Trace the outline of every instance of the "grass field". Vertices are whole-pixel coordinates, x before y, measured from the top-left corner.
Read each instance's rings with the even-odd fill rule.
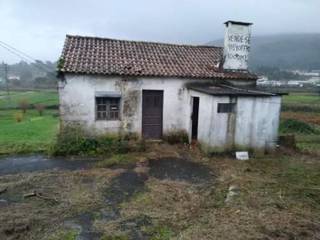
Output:
[[[283,102],[285,105],[292,104],[307,104],[316,105],[320,103],[320,94],[314,93],[291,93],[288,95],[283,97]]]
[[[320,154],[320,95],[313,93],[291,93],[288,95],[283,97],[283,104],[282,108],[281,121],[284,122],[285,120],[292,119],[297,120],[310,126],[315,129],[315,133],[303,133],[303,130],[298,132],[297,129],[292,129],[291,133],[295,134],[297,142],[298,148],[302,150],[315,153]],[[281,134],[281,128],[280,131]]]
[[[6,92],[2,91],[0,91],[0,109],[9,109],[16,108],[19,106],[19,102],[23,100],[27,100],[29,104],[39,104],[39,103],[43,104],[47,106],[57,106],[58,104],[58,95],[57,91],[49,90],[44,90],[40,91],[14,91],[10,92],[9,97]]]
[[[28,109],[24,115],[18,107],[19,101],[23,100],[27,100],[30,105],[41,103],[47,107],[59,104],[58,103],[58,94],[54,91],[42,91],[10,92],[10,97],[8,98],[6,93],[0,90],[0,154],[24,153],[46,151],[55,139],[55,136],[57,132],[59,119],[57,114],[58,110],[44,110],[44,113],[41,117],[35,109]],[[16,118],[17,114],[23,117],[21,122],[17,122]]]
[[[57,116],[57,111],[50,110],[46,110],[43,115],[44,116],[39,116],[38,112],[34,110],[29,110],[24,114],[21,122],[17,122],[15,118],[16,113],[21,114],[21,111],[17,110],[4,110],[0,112],[0,154],[15,153],[37,152],[42,151],[46,151],[50,145],[54,142],[58,127],[59,118]]]

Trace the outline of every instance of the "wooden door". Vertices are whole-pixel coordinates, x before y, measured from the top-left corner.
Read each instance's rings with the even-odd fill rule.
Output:
[[[142,134],[144,138],[153,139],[160,139],[162,136],[163,114],[163,91],[155,90],[143,90],[142,109]]]

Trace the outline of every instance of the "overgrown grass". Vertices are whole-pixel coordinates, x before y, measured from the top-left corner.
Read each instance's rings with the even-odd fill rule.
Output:
[[[3,111],[3,109],[0,113],[0,154],[24,153],[31,152],[38,152],[47,151],[50,146],[55,140],[55,136],[57,132],[59,119],[58,119],[56,111],[45,110],[43,116],[39,116],[38,112],[34,110],[30,110],[25,114],[23,114],[21,122],[18,122],[15,117],[15,114],[22,112],[18,110],[9,110]]]
[[[248,162],[250,173],[245,174],[244,178],[250,176],[251,180],[250,182],[251,188],[247,187],[252,191],[261,191],[268,192],[268,195],[265,195],[263,201],[276,202],[289,208],[294,206],[297,204],[308,207],[312,209],[320,209],[320,197],[319,193],[320,189],[319,187],[320,179],[320,164],[313,159],[313,160],[308,163],[304,162],[300,157],[286,156],[277,157],[273,156],[272,158],[267,158],[256,160],[256,159]],[[253,182],[255,174],[257,178],[256,183]]]
[[[169,143],[171,144],[184,143],[188,143],[189,141],[188,137],[188,133],[186,131],[182,130],[173,130],[168,132],[167,132],[163,135],[163,139]]]

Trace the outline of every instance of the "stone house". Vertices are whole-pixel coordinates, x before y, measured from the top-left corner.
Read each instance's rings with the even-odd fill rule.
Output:
[[[73,36],[67,35],[62,55],[59,62],[58,71],[60,77],[59,89],[61,124],[78,123],[93,134],[117,133],[130,132],[149,139],[159,139],[165,134],[180,130],[188,134],[190,141],[196,140],[207,150],[224,150],[230,148],[239,148],[271,149],[276,146],[281,102],[281,96],[273,93],[260,90],[256,86],[257,76],[248,71],[248,57],[250,46],[251,24],[241,22],[227,21],[226,25],[225,48],[218,47],[169,44],[163,43],[130,41],[93,37]]]

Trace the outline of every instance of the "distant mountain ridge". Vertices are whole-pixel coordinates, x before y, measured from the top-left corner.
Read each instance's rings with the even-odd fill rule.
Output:
[[[253,69],[261,66],[272,67],[277,67],[283,69],[298,69],[305,70],[320,69],[320,34],[280,34],[278,35],[254,36],[253,35],[252,40],[249,66]],[[218,40],[207,43],[210,45],[223,46],[223,40]]]

